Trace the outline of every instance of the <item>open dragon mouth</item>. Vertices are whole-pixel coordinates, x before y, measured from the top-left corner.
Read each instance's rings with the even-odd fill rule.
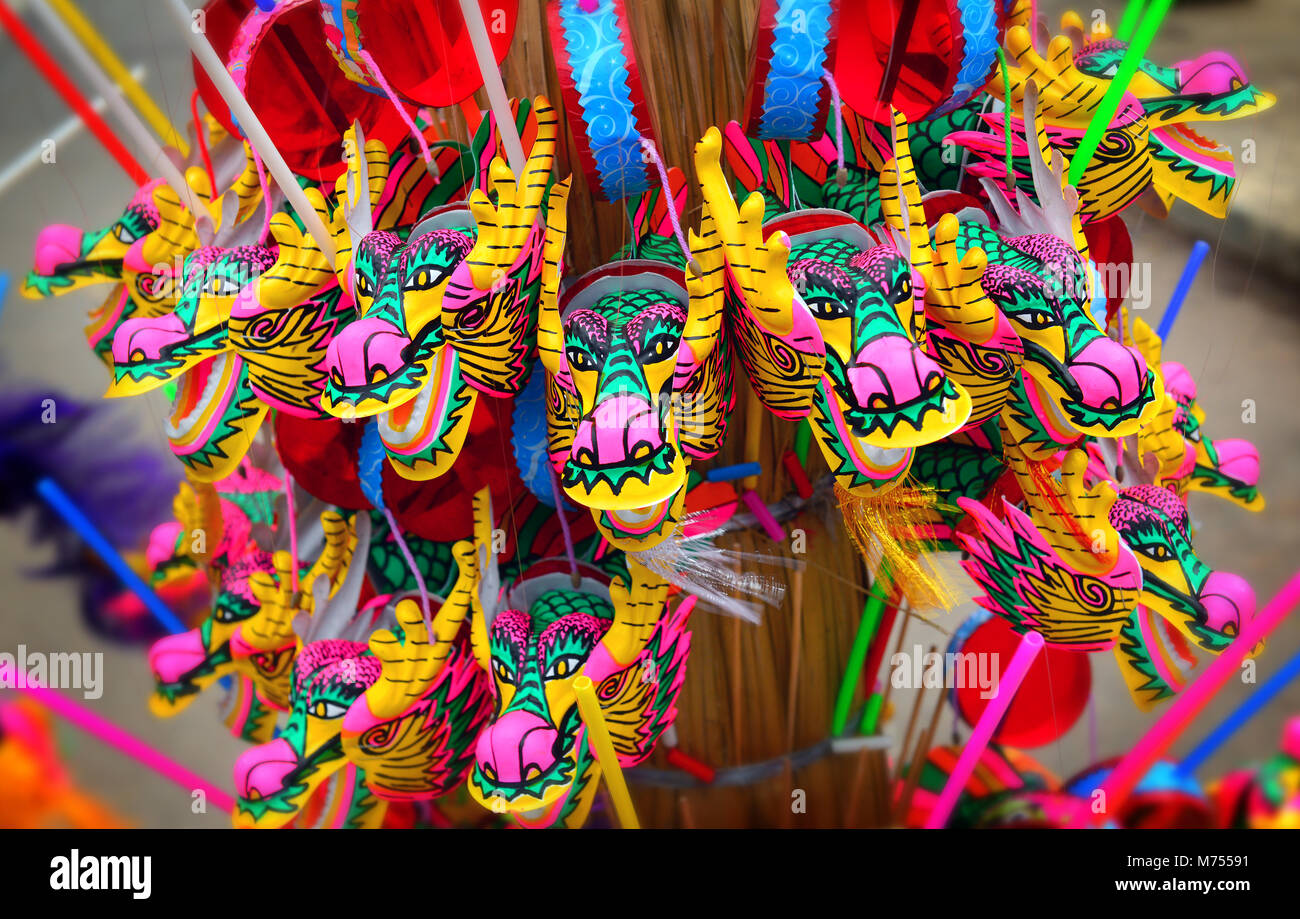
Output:
[[[473,796],[490,809],[496,801],[498,808],[503,803],[512,813],[530,815],[534,820],[547,816],[566,799],[572,788],[576,769],[576,761],[571,752],[559,758],[544,772],[538,770],[521,782],[500,782],[491,771],[491,767],[483,763],[475,763],[470,786]]]
[[[445,350],[441,326],[436,322],[427,323],[414,341],[409,340],[394,326],[386,321],[362,319],[350,324],[329,344],[326,361],[328,372],[321,398],[322,409],[337,417],[368,417],[392,410],[417,397],[429,384],[436,357]]]
[[[602,514],[602,522],[607,522],[610,529],[617,533],[640,537],[656,531],[665,521],[676,494],[644,507],[624,509],[606,509]]]
[[[114,379],[105,395],[111,398],[130,396],[150,391],[188,372],[201,362],[223,354],[228,346],[227,328],[224,323],[197,335],[178,327],[179,321],[174,319],[174,313],[163,317],[148,319],[129,319],[120,324],[114,336],[112,351]]]
[[[1148,410],[1158,403],[1163,394],[1155,374],[1147,373],[1134,399],[1122,403],[1115,395],[1096,405],[1084,402],[1085,393],[1069,367],[1049,351],[1036,343],[1026,340],[1023,373],[1031,407],[1037,412],[1039,419],[1061,443],[1071,442],[1081,435],[1108,437],[1127,436],[1136,432]]]
[[[930,391],[892,410],[878,410],[858,405],[848,387],[836,386],[836,392],[842,407],[843,416],[854,438],[863,444],[873,444],[884,449],[916,447],[939,440],[961,427],[969,416],[971,406],[970,399],[947,379],[937,378]]]
[[[123,277],[122,259],[110,259],[78,260],[58,264],[49,272],[29,271],[24,280],[22,290],[23,296],[33,299],[60,296],[93,284],[119,280]]]
[[[1187,123],[1174,123],[1161,128],[1166,134],[1177,141],[1180,146],[1208,155],[1226,152],[1226,148],[1222,144],[1195,131]]]
[[[175,397],[172,402],[172,410],[165,424],[165,434],[173,444],[186,444],[194,442],[198,434],[211,428],[213,421],[225,412],[235,388],[233,384],[239,358],[228,351],[199,362],[180,376]]]

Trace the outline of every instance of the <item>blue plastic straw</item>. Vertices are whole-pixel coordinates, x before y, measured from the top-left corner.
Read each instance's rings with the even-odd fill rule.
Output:
[[[1239,729],[1254,716],[1300,674],[1300,652],[1296,652],[1277,673],[1260,686],[1182,761],[1178,768],[1181,773],[1191,775],[1210,757]]]
[[[176,634],[188,631],[166,604],[137,574],[56,482],[46,476],[37,483],[36,490],[40,495],[85,541],[109,567],[124,585],[138,597],[158,622],[171,633]]]
[[[706,480],[710,482],[720,482],[731,481],[759,475],[761,471],[761,464],[754,462],[743,463],[710,469],[705,474]]]
[[[1195,243],[1170,301],[1160,321],[1157,334],[1161,341],[1165,341],[1182,307],[1183,303],[1202,264],[1210,250],[1209,244],[1202,240]]]

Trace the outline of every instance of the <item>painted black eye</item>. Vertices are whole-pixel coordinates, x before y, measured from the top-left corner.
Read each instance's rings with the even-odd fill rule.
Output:
[[[582,666],[583,658],[578,655],[564,655],[552,662],[545,673],[544,679],[548,681],[558,679],[564,679],[575,675]]]
[[[832,320],[849,316],[849,310],[846,304],[837,299],[829,297],[817,297],[805,301],[814,318],[818,320]]]
[[[1163,562],[1169,560],[1172,556],[1172,554],[1166,545],[1161,543],[1149,545],[1139,547],[1139,551],[1151,559],[1158,562]]]
[[[494,659],[492,663],[492,668],[494,675],[499,682],[506,685],[514,685],[513,671],[503,662]]]
[[[130,244],[136,241],[138,238],[131,230],[122,223],[119,222],[114,225],[112,231],[113,236],[119,241],[125,244]]]
[[[232,296],[238,293],[241,286],[233,280],[218,275],[214,275],[208,279],[203,288],[202,294],[208,296]]]
[[[595,369],[595,364],[590,354],[578,347],[569,347],[566,351],[566,357],[571,370],[587,371]]]
[[[369,278],[363,274],[358,273],[355,282],[357,298],[373,296],[373,289],[372,284]]]
[[[901,304],[913,298],[913,290],[910,278],[903,278],[897,292],[894,303]]]
[[[422,268],[409,278],[404,286],[404,291],[421,291],[430,289],[437,285],[439,278],[437,274],[428,268]]]
[[[348,711],[348,707],[339,703],[329,700],[321,699],[314,702],[309,711],[311,715],[317,718],[329,720],[340,718]]]
[[[678,344],[677,336],[669,332],[662,332],[654,335],[640,346],[639,356],[644,362],[657,362],[675,354]]]
[[[1052,324],[1052,318],[1049,313],[1042,311],[1031,311],[1017,314],[1015,318],[1024,326],[1033,330],[1040,330],[1046,328]]]

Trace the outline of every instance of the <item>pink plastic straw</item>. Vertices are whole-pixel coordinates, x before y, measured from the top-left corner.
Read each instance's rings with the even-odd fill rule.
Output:
[[[926,822],[926,829],[940,829],[944,827],[960,795],[1031,666],[1045,643],[1042,635],[1031,630],[1023,635],[1007,669],[1000,680],[993,697],[981,715]]]
[[[772,514],[760,496],[754,490],[747,490],[742,493],[742,498],[753,515],[769,537],[776,542],[782,542],[786,535],[784,530]]]
[[[1107,812],[1114,813],[1158,758],[1165,752],[1220,689],[1239,669],[1247,654],[1281,623],[1300,600],[1300,571],[1297,571],[1265,608],[1245,625],[1235,641],[1208,666],[1197,679],[1176,696],[1174,702],[1130,751],[1120,761],[1100,787]],[[1104,822],[1107,815],[1103,813],[1082,815],[1074,825],[1086,825],[1087,821]]]
[[[110,722],[55,690],[43,687],[34,687],[29,684],[22,691],[53,713],[62,717],[109,745],[187,790],[201,790],[213,804],[229,812],[235,807],[233,797]],[[0,678],[13,677],[12,670],[7,664],[0,667]],[[17,684],[16,678],[7,681]]]

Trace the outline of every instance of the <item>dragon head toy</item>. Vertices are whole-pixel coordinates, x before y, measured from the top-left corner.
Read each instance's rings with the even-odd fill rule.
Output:
[[[573,500],[590,509],[599,531],[614,547],[630,550],[654,548],[675,533],[684,507],[688,463],[716,455],[724,436],[727,415],[734,403],[731,367],[725,346],[719,344],[722,321],[722,255],[706,213],[703,236],[691,234],[692,265],[684,271],[684,257],[664,262],[644,256],[670,251],[671,223],[666,209],[682,207],[685,196],[647,192],[633,210],[640,215],[631,259],[611,262],[579,278],[559,294],[565,236],[564,206],[569,186],[567,179],[551,190],[538,336],[539,355],[547,374],[548,453],[562,488]]]
[[[33,269],[27,274],[22,287],[22,295],[31,299],[61,296],[94,284],[121,280],[124,262],[132,250],[142,249],[144,239],[160,228],[160,214],[154,202],[154,193],[163,180],[156,180],[138,189],[122,214],[106,227],[90,232],[69,225],[57,224],[45,227],[36,237]]]
[[[915,447],[940,440],[964,426],[972,409],[969,396],[947,379],[940,365],[924,351],[925,304],[914,284],[913,268],[924,269],[929,263],[929,244],[919,198],[900,204],[900,184],[914,181],[904,120],[896,118],[897,161],[888,161],[880,175],[880,204],[898,243],[882,233],[872,233],[850,214],[831,210],[797,210],[763,224],[764,198],[756,189],[738,209],[720,169],[721,133],[712,128],[696,148],[696,166],[726,256],[727,324],[758,397],[779,417],[811,416],[816,438],[840,486],[850,493],[870,495],[889,488],[907,473]],[[756,148],[738,141],[732,131],[733,161],[753,160]],[[750,175],[775,175],[776,165],[769,160],[767,167],[748,170]]]
[[[355,767],[373,793],[384,799],[428,798],[444,793],[459,784],[470,762],[472,742],[487,713],[487,685],[468,647],[468,619],[477,576],[475,549],[466,540],[454,548],[461,567],[455,586],[432,619],[433,634],[426,631],[421,604],[409,599],[397,602],[395,620],[399,633],[383,627],[370,634],[368,643],[357,640],[370,631],[370,616],[357,608],[365,572],[365,552],[357,553],[333,599],[319,592],[310,618],[299,616],[294,626],[302,641],[293,665],[289,720],[278,738],[246,752],[235,764],[235,782],[239,797],[235,821],[240,826],[279,827],[292,821],[315,791],[342,767]],[[357,547],[369,549],[369,520],[357,515]],[[283,581],[275,587],[281,606],[293,600]]]
[[[339,417],[377,416],[390,463],[403,477],[424,481],[444,474],[460,454],[479,395],[502,398],[518,394],[526,382],[535,341],[545,225],[542,208],[552,171],[558,117],[543,97],[519,108],[528,120],[523,136],[534,135],[524,174],[516,178],[500,158],[490,156],[469,201],[435,208],[411,228],[378,229],[371,215],[385,189],[385,175],[350,169],[339,181],[347,184],[346,225],[352,248],[340,254],[340,271],[355,296],[359,317],[330,345],[323,408]],[[476,141],[475,150],[484,150],[494,136],[489,122],[480,133],[489,141]],[[376,158],[368,154],[358,165]]]
[[[1085,485],[1086,454],[1076,449],[1067,453],[1057,480],[1010,446],[1006,455],[1026,501],[1026,511],[1002,498],[1000,516],[974,499],[962,497],[957,502],[974,524],[974,532],[957,531],[953,538],[970,555],[961,564],[984,593],[976,601],[987,610],[1008,620],[1019,631],[1038,630],[1046,641],[1086,652],[1111,647],[1136,606],[1142,586],[1142,569],[1132,549],[1122,540],[1108,516],[1117,499],[1115,489],[1106,481]]]
[[[1175,362],[1166,362],[1161,366],[1166,386],[1176,405],[1173,426],[1194,449],[1195,463],[1188,485],[1191,490],[1208,492],[1223,497],[1252,511],[1264,510],[1265,500],[1258,488],[1259,476],[1259,452],[1253,443],[1243,439],[1211,439],[1204,434],[1201,426],[1205,420],[1204,410],[1198,405],[1195,381],[1183,365]]]
[[[1146,138],[1151,172],[1151,190],[1139,202],[1157,216],[1166,217],[1175,200],[1182,200],[1215,217],[1225,217],[1236,185],[1232,151],[1199,133],[1190,125],[1221,122],[1251,115],[1273,107],[1276,97],[1253,86],[1240,63],[1225,52],[1213,51],[1167,67],[1142,58],[1127,90],[1140,104],[1150,131]],[[1074,41],[1073,68],[1085,78],[1105,84],[1114,79],[1129,43],[1113,39],[1108,31],[1084,33],[1076,14],[1067,13],[1062,24]]]
[[[665,608],[668,585],[629,558],[630,580],[602,578],[594,569],[584,569],[581,584],[575,589],[566,570],[542,562],[508,588],[501,611],[473,632],[476,659],[492,676],[494,708],[489,723],[479,736],[469,792],[484,807],[509,814],[525,827],[580,826],[586,819],[598,785],[600,767],[590,749],[573,686],[578,675],[592,679],[622,767],[642,761],[676,716],[675,703],[684,678],[690,638],[686,623],[695,598],[688,599],[669,612]]]
[[[1141,605],[1135,611],[1115,652],[1134,698],[1141,707],[1148,708],[1180,689],[1186,682],[1154,626],[1151,615],[1160,617],[1200,650],[1216,655],[1229,646],[1255,612],[1255,596],[1248,582],[1234,574],[1211,570],[1193,551],[1186,505],[1172,490],[1143,483],[1123,490],[1109,512],[1109,519],[1125,543],[1134,551],[1142,569]],[[1182,642],[1175,642],[1174,647],[1181,652]]]
[[[229,674],[250,679],[256,691],[255,704],[284,712],[289,706],[288,676],[297,644],[291,628],[292,615],[285,612],[273,591],[276,576],[285,584],[291,583],[293,560],[287,551],[265,551],[251,539],[240,549],[233,548],[240,528],[234,527],[229,539],[224,534],[217,555],[221,584],[211,615],[194,630],[160,639],[150,650],[150,665],[157,683],[149,705],[156,716],[169,717],[186,708],[207,686]],[[340,573],[348,566],[355,539],[353,528],[336,512],[328,512],[320,516],[324,544],[318,559],[303,575],[300,596],[304,608],[311,609],[313,584],[319,579],[327,592],[338,587]],[[266,718],[244,722],[250,739],[268,740],[274,725],[273,713]],[[314,512],[314,508],[303,513],[304,525]]]
[[[1135,434],[1163,402],[1163,380],[1146,365],[1140,349],[1110,339],[1090,312],[1095,286],[1078,217],[1078,196],[1066,182],[1064,160],[1041,129],[1042,104],[1032,84],[1025,93],[1025,117],[1035,141],[1029,152],[1038,204],[1021,191],[1016,192],[1016,207],[992,182],[984,181],[1000,225],[997,232],[977,221],[959,221],[955,255],[964,258],[977,247],[988,262],[980,281],[985,294],[1007,320],[1024,347],[1022,386],[1012,386],[1001,419],[1011,438],[1034,459],[1044,459],[1079,440],[1081,435],[1111,438]]]
[[[1164,217],[1178,198],[1214,216],[1224,217],[1236,183],[1231,151],[1194,131],[1189,125],[1244,117],[1272,106],[1276,98],[1252,85],[1240,65],[1228,54],[1211,52],[1168,68],[1143,59],[1079,184],[1081,221],[1101,220],[1136,201],[1158,216]],[[1043,56],[1034,50],[1030,35],[1030,2],[1022,0],[1013,12],[1006,35],[1009,88],[996,72],[989,90],[1019,104],[1028,85],[1036,84],[1045,101],[1046,130],[1053,144],[1070,157],[1078,147],[1127,50],[1127,43],[1113,40],[1107,30],[1085,37],[1079,16],[1068,13],[1064,21],[1067,34],[1053,38]],[[948,140],[970,148],[981,161],[970,166],[970,173],[1003,182],[1003,114],[983,115],[991,131],[956,131]],[[1018,176],[1026,175],[1025,153],[1033,144],[1022,120],[1012,117],[1014,168]]]

